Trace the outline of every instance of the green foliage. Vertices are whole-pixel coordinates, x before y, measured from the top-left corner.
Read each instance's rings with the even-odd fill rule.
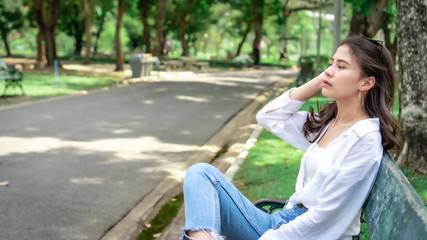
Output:
[[[137,18],[126,15],[125,14],[123,21],[123,25],[124,29],[127,34],[129,40],[127,43],[129,50],[133,51],[142,46],[142,28],[143,30],[142,24],[139,17]]]
[[[2,39],[6,44],[8,34],[12,31],[14,30],[18,30],[23,27],[24,23],[23,15],[23,8],[22,3],[18,1],[4,0],[0,3],[0,37],[4,38],[6,39]]]
[[[363,16],[368,16],[371,10],[370,7],[372,5],[373,1],[371,0],[345,0],[345,4],[346,3],[350,4],[353,14],[354,13],[360,12]]]
[[[179,34],[180,17],[185,15],[185,39],[188,43],[190,48],[190,54],[198,58],[207,59],[211,56],[223,59],[230,55],[234,55],[247,27],[253,20],[253,2],[249,0],[233,0],[229,1],[221,0],[175,0],[166,2],[164,32],[165,36],[172,48],[168,58],[179,57],[182,51],[181,40]],[[263,39],[261,45],[262,62],[271,62],[279,59],[279,53],[286,47],[289,59],[294,62],[302,55],[309,55],[316,54],[317,28],[317,17],[311,16],[318,10],[302,11],[297,11],[288,16],[285,11],[317,3],[310,1],[295,1],[265,0],[263,6]],[[62,0],[61,4],[60,17],[58,24],[57,33],[58,38],[56,42],[60,51],[59,55],[69,54],[77,50],[75,45],[85,39],[82,15],[80,9],[81,0]],[[117,11],[117,1],[101,0],[95,0],[95,5],[92,21],[92,32],[97,33],[101,28],[101,22],[105,20],[99,40],[93,35],[92,43],[97,43],[98,52],[114,54],[115,27]],[[124,51],[138,51],[142,46],[142,28],[140,12],[138,5],[147,0],[128,0],[126,4],[128,8],[124,16],[121,34]],[[22,4],[29,10],[25,13],[28,20],[23,21],[27,26],[26,30],[14,29],[21,32],[22,38],[10,38],[11,48],[18,45],[22,48],[32,51],[28,55],[35,56],[37,27],[32,18],[32,1],[20,1],[4,0],[5,4]],[[320,54],[330,56],[332,48],[332,22],[328,20],[322,20]],[[151,0],[151,4],[149,8],[148,20],[151,36],[151,46],[154,47],[155,29],[157,18],[157,1]],[[346,0],[346,15],[351,15],[353,10],[359,9],[367,14],[371,1],[361,0]],[[254,38],[253,26],[242,47],[242,54],[250,54],[252,50],[252,42]],[[394,0],[391,0],[385,11],[395,19],[396,12]],[[347,35],[349,19],[344,19],[343,32],[343,37]],[[323,9],[325,13],[332,14],[333,8],[329,6]],[[0,47],[0,54],[4,53],[4,49]],[[394,27],[390,35],[394,36]]]

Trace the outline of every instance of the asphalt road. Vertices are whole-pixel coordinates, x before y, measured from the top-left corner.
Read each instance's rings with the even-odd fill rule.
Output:
[[[185,161],[191,153],[211,137],[234,115],[270,84],[274,81],[295,73],[287,71],[258,70],[254,71],[228,72],[212,74],[198,74],[176,75],[161,81],[140,83],[77,95],[64,97],[28,104],[0,108],[0,182],[8,180],[9,186],[0,188],[0,239],[40,240],[83,239],[98,239],[127,213],[163,179],[174,172],[173,164]]]

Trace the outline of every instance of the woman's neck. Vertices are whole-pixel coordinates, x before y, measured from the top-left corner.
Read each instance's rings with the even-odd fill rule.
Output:
[[[348,122],[355,122],[359,120],[369,118],[369,114],[366,111],[358,101],[347,101],[345,102],[341,101],[337,101],[337,109],[338,109],[336,117],[334,122],[337,124],[343,122],[341,123]]]

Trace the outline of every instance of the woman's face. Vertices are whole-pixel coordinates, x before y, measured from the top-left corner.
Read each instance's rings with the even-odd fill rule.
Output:
[[[361,78],[361,71],[359,65],[356,60],[352,54],[350,47],[343,45],[338,48],[333,56],[330,61],[329,67],[324,71],[324,77],[322,87],[322,93],[325,97],[332,98],[337,100],[341,99],[345,99],[358,98],[359,92],[359,81]]]

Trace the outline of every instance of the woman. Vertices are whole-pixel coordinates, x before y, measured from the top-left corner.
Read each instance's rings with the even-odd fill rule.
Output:
[[[268,240],[275,239],[323,239],[327,240],[350,239],[360,233],[360,210],[367,197],[374,182],[384,151],[398,145],[398,124],[389,112],[393,104],[394,86],[394,66],[390,53],[381,43],[362,36],[350,36],[340,45],[331,59],[328,68],[318,76],[300,87],[289,90],[265,106],[256,116],[259,124],[298,149],[305,151],[297,179],[296,189],[283,210],[270,215],[254,207],[218,170],[207,164],[196,164],[188,170],[184,183],[186,225],[183,229],[183,239],[256,239]],[[334,100],[317,113],[297,111],[303,103],[319,93]]]

